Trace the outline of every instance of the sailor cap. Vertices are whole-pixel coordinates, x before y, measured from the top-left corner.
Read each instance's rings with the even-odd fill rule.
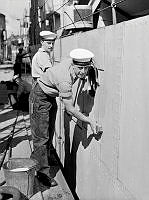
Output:
[[[86,66],[84,65],[89,65],[91,61],[94,56],[94,54],[90,51],[85,49],[77,48],[79,49],[75,49],[70,52],[70,56],[72,59],[74,64],[79,65]]]
[[[42,40],[55,40],[56,38],[56,34],[50,31],[41,31],[40,34]]]

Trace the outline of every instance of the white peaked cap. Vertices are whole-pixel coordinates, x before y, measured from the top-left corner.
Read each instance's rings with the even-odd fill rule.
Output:
[[[50,31],[42,31],[41,30],[40,35],[43,41],[44,40],[55,40],[57,36],[56,34]]]
[[[75,49],[70,52],[70,56],[74,61],[81,62],[89,62],[91,59],[92,57],[93,59],[94,55],[91,51],[85,49],[77,48],[79,49]]]

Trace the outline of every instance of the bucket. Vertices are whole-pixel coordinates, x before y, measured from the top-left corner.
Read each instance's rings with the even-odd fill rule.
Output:
[[[9,161],[5,162],[3,166],[4,174],[5,179],[8,186],[12,186],[20,190],[20,192],[24,194],[24,195],[29,198],[33,195],[33,191],[35,172],[37,164],[37,161],[29,158],[11,158]]]

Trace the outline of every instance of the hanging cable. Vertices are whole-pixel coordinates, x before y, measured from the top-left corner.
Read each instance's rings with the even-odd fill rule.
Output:
[[[57,9],[54,11],[56,12],[65,6],[70,0],[69,0],[66,2],[61,6]],[[44,5],[41,5],[38,9],[38,10],[42,8],[48,1],[49,0],[47,0],[42,4]],[[33,12],[35,13],[34,16],[36,15],[38,11]],[[49,17],[53,15],[53,13],[49,15]],[[44,22],[46,19],[43,19]],[[37,23],[37,24],[38,25],[40,22]]]
[[[109,6],[108,6],[102,9],[98,9],[97,11],[92,14],[90,14],[82,18],[82,21],[83,20],[98,13],[101,12],[102,12],[112,7],[112,5],[111,5]],[[57,29],[56,31],[64,28],[71,25],[73,23],[69,23],[71,24],[68,24],[64,26]],[[126,1],[127,0],[122,0],[116,3],[113,3],[116,5],[122,2]],[[81,21],[81,20],[77,20],[76,22],[72,22],[75,23]]]
[[[3,156],[0,162],[0,171],[1,169],[1,168],[4,162],[7,152],[11,145],[13,138],[13,137],[15,133],[15,129],[17,122],[20,111],[18,109],[17,111],[16,118],[12,126],[12,130],[10,135],[7,141],[5,151]]]
[[[112,5],[106,7],[102,9],[98,9],[97,11],[92,14],[90,14],[82,18],[81,16],[81,20],[77,20],[76,22],[73,22],[64,26],[59,28],[54,31],[57,31],[63,29],[66,27],[71,25],[77,22],[82,21],[87,18],[96,14],[100,12],[102,12],[114,6],[114,7],[121,3],[125,1],[128,1],[126,0],[121,0],[121,1],[114,3],[110,4]],[[66,5],[70,0],[69,0],[66,2],[55,11],[56,12],[57,11]],[[38,24],[37,22],[36,26],[39,25],[40,22],[38,20]],[[45,1],[43,5],[45,5],[45,3],[49,0]],[[49,14],[49,17],[53,15],[53,12],[50,16]],[[35,11],[36,13],[38,12],[36,11]],[[45,18],[44,20],[46,20]]]
[[[69,15],[65,10],[64,13],[66,13],[69,18],[74,26],[76,28],[77,28],[75,24],[75,22],[73,22],[73,21]]]
[[[26,135],[28,140],[31,153],[33,152],[33,151],[30,140],[28,129],[27,124],[26,126],[27,120],[25,118],[25,114],[23,110],[22,113],[25,129],[26,131]]]
[[[55,11],[55,12],[62,8],[63,7],[68,3],[69,3],[70,0],[69,0],[66,2],[56,10]],[[51,13],[51,15],[52,15],[52,14]]]
[[[81,16],[77,8],[76,7],[74,3],[74,7],[80,18],[84,25],[85,28],[85,24],[84,21]]]

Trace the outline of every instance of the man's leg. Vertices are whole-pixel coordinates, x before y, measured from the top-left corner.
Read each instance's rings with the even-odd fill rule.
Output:
[[[47,96],[45,95],[41,89],[38,84],[33,88],[33,89],[30,95],[30,114],[31,130],[33,142],[34,151],[30,157],[36,159],[39,163],[38,171],[40,176],[42,172],[44,174],[46,174],[49,178],[50,176],[49,172],[48,155],[48,151],[47,144],[49,140],[49,114],[50,110],[52,107],[52,103],[47,100]],[[44,175],[44,180],[46,179]]]
[[[49,164],[50,166],[57,165],[57,163],[54,157],[53,151],[56,149],[53,148],[53,144],[52,144],[55,131],[55,124],[56,118],[57,108],[57,104],[55,100],[52,104],[53,105],[50,111],[49,116],[49,135],[48,148],[48,152]]]
[[[48,102],[46,102],[46,99],[45,100],[45,102],[43,102],[43,98],[45,98],[43,92],[39,90],[39,86],[37,85],[36,85],[31,92],[30,95],[29,99],[30,103],[30,116],[31,130],[33,142],[34,152],[32,153],[32,157],[34,157],[39,163],[39,167],[40,171],[42,168],[48,167],[47,152],[46,144],[49,139],[48,135],[49,123],[49,111],[47,110]],[[51,108],[51,103],[50,106]]]

